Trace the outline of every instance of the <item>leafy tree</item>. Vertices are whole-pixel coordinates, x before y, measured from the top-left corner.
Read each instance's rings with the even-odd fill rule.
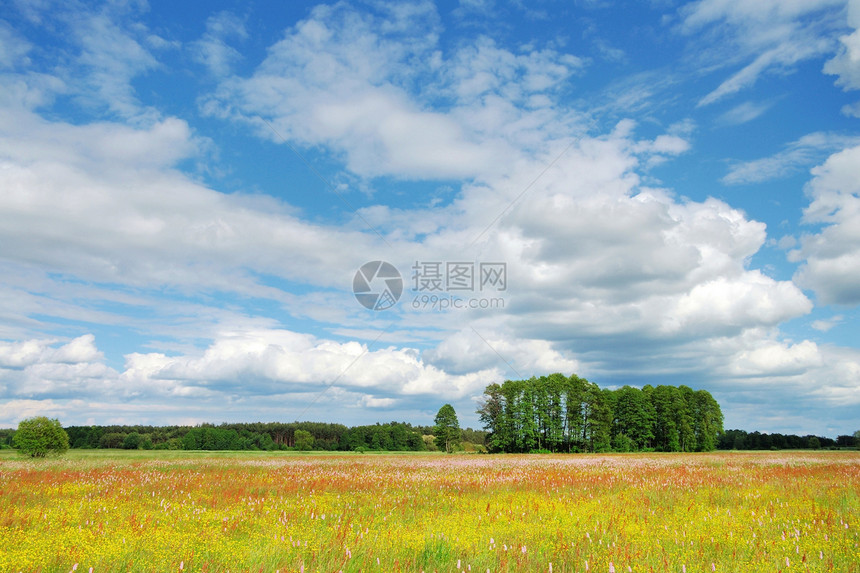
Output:
[[[614,436],[623,435],[633,443],[629,444],[623,439],[617,442],[630,449],[619,450],[618,447],[612,446],[618,451],[630,451],[641,450],[649,447],[654,437],[652,429],[654,422],[654,412],[645,393],[641,390],[629,386],[625,386],[615,392],[616,396],[616,402],[614,410],[613,431]],[[612,444],[616,442],[615,437]]]
[[[41,416],[21,420],[16,432],[13,437],[13,443],[21,453],[33,457],[45,457],[49,454],[55,454],[59,455],[65,453],[69,447],[69,437],[58,420]]]
[[[137,432],[132,432],[127,435],[123,441],[123,449],[139,449],[141,445],[141,435]]]
[[[717,442],[723,431],[723,415],[717,401],[705,390],[699,390],[694,393],[693,401],[694,419],[694,429],[699,451],[711,451],[717,448]]]
[[[435,425],[434,430],[435,442],[440,449],[444,448],[446,453],[450,453],[456,445],[460,443],[460,429],[458,419],[454,408],[449,404],[445,404],[439,410],[434,420]]]
[[[99,448],[121,448],[124,442],[124,440],[127,434],[119,432],[108,432],[101,435],[99,439]]]
[[[306,451],[311,450],[313,446],[314,440],[313,435],[308,431],[299,429],[295,431],[294,440],[296,450]]]
[[[655,412],[655,424],[654,431],[657,450],[668,452],[676,452],[681,450],[681,443],[678,428],[678,416],[675,411],[682,403],[677,387],[663,385],[655,387],[651,394]]]

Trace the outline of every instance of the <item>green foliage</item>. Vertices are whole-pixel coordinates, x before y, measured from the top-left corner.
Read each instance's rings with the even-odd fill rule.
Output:
[[[22,454],[34,457],[45,457],[51,454],[61,455],[69,449],[69,437],[58,420],[40,416],[22,420],[19,424],[18,428],[13,437],[13,444]]]
[[[141,443],[142,442],[140,434],[136,432],[127,434],[123,441],[123,449],[140,449]]]
[[[460,444],[461,434],[459,423],[455,410],[450,404],[445,404],[440,409],[434,419],[434,427],[433,434],[435,438],[435,443],[438,448],[443,449],[447,453],[451,453]]]
[[[502,385],[492,384],[485,389],[483,401],[477,412],[487,432],[486,442],[489,450],[499,452],[526,452],[538,450],[557,452],[652,451],[713,451],[722,432],[723,417],[718,404],[706,390],[693,391],[690,387],[649,386],[639,389],[627,386],[615,391],[600,389],[597,385],[575,375],[553,374],[527,380],[505,381]]]
[[[362,448],[367,450],[390,451],[425,451],[426,449],[421,433],[409,424],[392,422],[388,424],[379,424],[349,428],[341,437],[340,450],[352,451]]]
[[[10,429],[0,429],[0,449],[6,449],[12,447],[13,441],[12,441],[15,431],[16,430]]]
[[[307,451],[312,449],[314,444],[314,439],[310,432],[303,430],[296,430],[295,435],[295,449],[303,451]]]
[[[766,434],[735,429],[730,429],[721,434],[717,441],[717,448],[721,450],[769,450],[834,448],[851,446],[841,444],[837,441],[827,437],[807,435],[808,436],[786,435],[778,433]]]

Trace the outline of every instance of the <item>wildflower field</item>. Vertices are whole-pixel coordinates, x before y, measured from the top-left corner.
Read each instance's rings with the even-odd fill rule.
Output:
[[[591,572],[816,571],[860,572],[860,453],[834,452],[596,455],[300,455],[284,453],[73,452],[66,458],[30,461],[4,452],[0,458],[0,571],[327,571],[514,571]]]

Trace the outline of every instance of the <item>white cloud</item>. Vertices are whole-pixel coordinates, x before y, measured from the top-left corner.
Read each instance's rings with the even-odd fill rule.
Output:
[[[438,48],[435,19],[422,12],[402,16],[413,28],[411,41],[405,42],[380,21],[340,6],[314,8],[311,17],[288,31],[250,78],[225,81],[216,95],[203,105],[207,113],[246,120],[258,125],[266,138],[279,139],[256,118],[269,118],[279,135],[305,145],[324,144],[344,155],[347,168],[358,175],[436,178],[469,178],[496,173],[528,140],[544,141],[540,131],[554,124],[553,131],[565,130],[556,115],[545,112],[553,92],[584,64],[578,57],[526,47],[518,54],[497,47],[493,41],[482,37],[446,58]],[[436,111],[423,102],[440,98],[451,102],[449,111]],[[422,91],[416,98],[411,88],[421,77]]]
[[[812,303],[790,282],[777,282],[754,270],[735,280],[721,278],[697,285],[686,295],[679,300],[674,311],[670,313],[667,328],[688,334],[701,333],[714,333],[714,329],[720,330],[725,329],[735,330],[739,327],[750,327],[758,325],[775,325],[789,319],[812,311]]]
[[[728,125],[738,125],[752,121],[762,115],[769,110],[773,103],[767,102],[745,102],[736,106],[730,110],[722,114],[719,119],[720,123]]]
[[[823,365],[823,359],[818,347],[813,341],[803,341],[796,344],[791,344],[776,342],[765,342],[758,346],[742,350],[731,360],[730,369],[733,375],[741,377],[752,376],[765,376],[770,377],[807,373],[810,369]]]
[[[860,138],[856,137],[824,132],[819,132],[806,135],[797,140],[786,145],[785,149],[769,157],[738,163],[731,167],[728,174],[722,178],[723,183],[731,185],[757,183],[789,176],[814,163],[821,160],[825,154],[856,144]]]
[[[835,57],[827,62],[823,68],[825,73],[837,76],[836,84],[847,90],[853,90],[860,89],[860,0],[848,0],[847,20],[849,26],[855,30],[851,34],[840,36],[841,49]]]
[[[67,398],[84,394],[111,393],[112,382],[116,380],[117,373],[103,364],[104,356],[95,346],[93,334],[86,334],[58,347],[54,339],[36,339],[20,342],[0,342],[0,383],[3,387],[2,395],[12,398]]]
[[[38,263],[95,282],[117,282],[142,286],[191,285],[283,298],[283,293],[259,284],[245,269],[304,280],[303,275],[315,276],[328,284],[346,284],[346,274],[364,260],[363,252],[345,253],[341,245],[366,246],[366,252],[373,252],[374,239],[359,232],[321,228],[298,220],[274,200],[217,193],[172,170],[173,163],[197,151],[202,144],[193,137],[184,121],[169,118],[144,130],[110,124],[74,125],[46,122],[28,113],[0,113],[0,184],[7,191],[0,196],[0,240],[10,248],[5,258],[26,263]],[[328,270],[341,269],[344,275]]]
[[[811,327],[822,332],[827,332],[839,324],[844,320],[844,315],[837,315],[827,319],[822,319],[816,320],[811,323]]]
[[[845,0],[761,0],[754,2],[738,2],[722,0],[701,0],[681,8],[682,23],[679,30],[688,35],[697,34],[715,47],[711,52],[706,65],[717,68],[739,64],[744,66],[725,80],[715,89],[700,100],[699,106],[709,105],[754,85],[763,73],[789,71],[798,63],[831,52],[835,46],[825,31],[836,27],[833,10],[843,5]]]
[[[505,369],[513,367],[525,377],[559,372],[570,373],[582,371],[581,364],[566,353],[554,350],[550,341],[537,339],[526,340],[513,338],[509,335],[500,335],[485,331],[480,332],[471,328],[448,335],[436,348],[424,354],[427,361],[448,371],[460,373],[498,368]]]
[[[233,39],[245,40],[248,36],[244,21],[234,14],[224,11],[209,17],[206,24],[206,32],[201,39],[192,44],[191,48],[195,59],[206,66],[215,75],[219,77],[227,76],[231,72],[233,65],[242,59],[240,52],[226,42]]]
[[[105,416],[113,402],[121,416],[156,416],[151,408],[171,403],[170,419],[211,420],[211,412],[273,412],[277,401],[307,406],[324,391],[323,418],[333,406],[420,410],[431,396],[467,403],[487,385],[515,371],[525,376],[556,371],[649,377],[688,374],[695,380],[745,384],[753,379],[776,384],[810,372],[825,385],[830,349],[781,339],[773,331],[781,322],[810,312],[811,303],[793,282],[771,279],[749,265],[766,240],[766,227],[724,201],[679,199],[673,190],[646,185],[640,173],[691,148],[692,120],[642,139],[633,120],[623,119],[608,133],[598,133],[594,119],[558,102],[589,61],[540,46],[504,46],[483,36],[453,44],[439,42],[439,16],[431,3],[379,5],[373,17],[342,4],[314,8],[306,20],[287,30],[249,77],[227,76],[237,56],[217,41],[247,35],[239,20],[224,14],[213,17],[196,53],[222,78],[216,93],[202,99],[207,113],[253,127],[268,141],[278,141],[262,117],[296,145],[313,147],[348,170],[343,179],[373,187],[371,177],[466,180],[441,206],[397,207],[366,202],[359,214],[385,234],[386,246],[357,219],[325,225],[272,197],[219,193],[178,170],[183,160],[205,157],[210,144],[181,119],[150,113],[137,99],[129,81],[159,65],[142,46],[168,47],[142,28],[133,33],[90,14],[80,24],[99,33],[74,59],[88,64],[82,81],[43,84],[35,75],[15,76],[0,108],[0,277],[0,336],[19,341],[0,344],[2,396],[18,403],[34,395],[80,418]],[[389,314],[368,317],[347,292],[358,265],[382,257],[407,271],[415,260],[494,260],[508,263],[509,283],[505,308],[489,313],[416,313],[404,302]],[[143,339],[119,372],[108,366],[90,334],[67,343],[31,334],[55,329],[57,319],[110,325],[132,323]],[[27,109],[63,90],[101,101],[130,124],[50,121]],[[738,166],[727,178],[749,180],[753,171],[779,175],[849,140],[828,134],[811,134],[771,161],[775,166]],[[777,21],[770,38],[757,8],[756,38],[741,56],[749,61],[786,41],[803,6],[766,4]],[[834,227],[842,222],[826,207],[853,208],[843,193],[834,199],[821,192],[808,211]],[[817,173],[815,189],[843,185],[835,162]],[[851,356],[840,357],[837,395],[850,389]],[[310,318],[314,334],[287,330],[296,318]],[[695,7],[723,10],[714,22],[740,7],[703,1]],[[93,78],[115,72],[114,85],[98,91]],[[739,106],[733,118],[750,118],[759,108]],[[118,41],[117,54],[106,54],[105,37]],[[336,323],[341,341],[320,332]],[[650,77],[663,90],[675,80]],[[626,109],[643,109],[634,96]],[[784,53],[805,53],[793,44]],[[70,397],[93,399],[82,406]]]
[[[52,348],[56,341],[52,339],[36,339],[19,342],[6,342],[0,341],[0,368],[24,368],[44,362],[66,364],[72,364],[99,361],[103,359],[103,355],[98,351],[94,344],[94,336],[90,333],[74,339],[70,342],[57,348]]]
[[[856,117],[860,118],[860,102],[857,102],[853,104],[846,104],[841,110],[844,115],[851,117]]]
[[[32,48],[31,44],[17,33],[7,22],[0,20],[0,70],[7,68],[13,68],[18,65],[27,63],[27,55]]]
[[[825,225],[820,232],[803,236],[800,248],[790,253],[790,260],[803,263],[795,276],[795,281],[801,286],[814,290],[822,302],[851,305],[860,303],[860,225],[860,145],[839,152],[829,157],[825,163],[812,171],[814,177],[807,187],[807,194],[812,201],[804,211],[804,223]]]
[[[160,392],[181,395],[241,392],[246,395],[308,392],[313,393],[326,392],[330,386],[392,396],[434,395],[444,399],[461,398],[481,390],[488,380],[497,380],[500,374],[491,368],[454,376],[424,362],[415,349],[393,347],[374,349],[356,342],[339,343],[289,331],[268,330],[243,332],[223,333],[201,354],[170,357],[160,354],[133,354],[128,356],[125,370],[121,377],[127,384],[146,393],[148,388],[160,388]]]
[[[84,81],[69,81],[73,75],[65,77],[69,85],[87,86],[78,93],[82,99],[99,107],[103,106],[122,117],[142,119],[152,117],[153,111],[142,109],[131,84],[134,77],[156,67],[157,61],[149,51],[128,31],[118,26],[112,18],[104,14],[89,14],[81,18],[70,18],[72,33],[80,48],[80,53],[76,56],[69,72],[83,75]]]
[[[0,402],[0,422],[5,426],[11,426],[15,425],[22,420],[36,416],[45,416],[53,419],[63,417],[68,411],[68,407],[66,404],[52,400],[28,400],[11,400]]]

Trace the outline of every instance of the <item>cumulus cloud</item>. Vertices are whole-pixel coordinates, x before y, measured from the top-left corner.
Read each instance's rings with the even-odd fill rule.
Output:
[[[170,118],[144,129],[108,124],[75,125],[47,122],[31,114],[16,115],[0,112],[0,184],[8,191],[0,196],[0,240],[8,247],[5,258],[26,263],[36,262],[94,281],[127,283],[141,286],[206,284],[213,289],[253,292],[263,296],[278,296],[276,291],[259,284],[245,269],[282,276],[291,273],[316,275],[330,285],[345,277],[323,270],[356,268],[363,255],[343,253],[342,244],[365,245],[370,252],[375,240],[359,232],[320,228],[291,216],[287,206],[259,198],[220,194],[171,169],[176,162],[198,151],[200,144],[191,134],[185,121]],[[323,260],[330,256],[341,261]]]
[[[841,47],[839,53],[825,64],[824,69],[825,73],[837,76],[836,84],[847,90],[853,90],[860,89],[860,0],[848,0],[847,23],[855,31],[840,37]]]
[[[499,378],[499,373],[491,369],[474,371],[461,375],[452,375],[434,366],[426,364],[415,349],[393,347],[373,349],[357,342],[336,343],[292,331],[267,331],[223,333],[201,355],[169,357],[162,354],[133,354],[128,356],[123,380],[143,389],[151,382],[163,385],[173,385],[171,392],[186,393],[198,390],[205,394],[213,391],[252,394],[278,394],[288,392],[324,391],[328,386],[393,395],[434,395],[450,399],[461,398],[482,388],[485,380]]]
[[[86,334],[57,347],[57,341],[52,339],[35,339],[19,342],[0,342],[0,382],[3,386],[2,394],[14,398],[65,398],[109,390],[118,373],[103,364],[104,355],[95,347],[93,334]]]
[[[549,341],[537,339],[527,340],[513,338],[509,335],[501,335],[486,331],[482,332],[472,328],[453,333],[443,340],[433,349],[424,354],[426,361],[448,371],[461,373],[512,367],[523,376],[527,377],[558,372],[570,373],[582,371],[581,364],[567,353],[555,350]]]
[[[146,48],[164,44],[91,14],[80,21],[103,40],[77,43],[85,80],[65,89],[96,99],[117,96],[111,113],[126,120],[68,123],[32,112],[40,94],[64,89],[62,78],[47,86],[32,76],[16,76],[0,110],[0,266],[0,335],[16,341],[0,344],[0,384],[4,400],[27,407],[33,397],[82,418],[106,416],[111,401],[136,416],[168,404],[170,420],[207,420],[207,412],[275,412],[275,401],[307,405],[318,399],[337,407],[419,411],[431,396],[466,404],[490,382],[557,371],[609,377],[689,375],[700,381],[788,380],[810,372],[825,384],[830,350],[807,341],[787,342],[771,332],[783,321],[809,313],[812,304],[793,282],[774,279],[749,266],[768,236],[764,225],[723,200],[686,200],[642,175],[653,166],[694,149],[689,120],[644,137],[633,120],[621,120],[607,130],[558,99],[591,64],[587,59],[538,45],[504,46],[484,36],[450,46],[440,40],[439,16],[431,2],[382,5],[372,16],[342,4],[318,7],[283,34],[246,78],[229,75],[237,57],[226,42],[246,36],[242,21],[224,12],[211,17],[194,53],[220,80],[215,92],[200,99],[205,113],[249,127],[266,141],[280,141],[263,119],[294,146],[314,148],[346,168],[345,178],[370,185],[374,177],[463,180],[440,205],[394,206],[365,202],[358,215],[386,237],[384,242],[355,217],[337,225],[317,222],[278,198],[221,193],[179,170],[183,161],[205,157],[210,144],[181,119],[153,113],[144,120],[129,79],[158,65]],[[416,260],[504,261],[509,267],[505,307],[492,312],[416,312],[404,302],[385,316],[364,314],[348,290],[358,265],[381,257],[407,271]],[[779,43],[792,41],[797,19],[830,4],[764,3],[759,8],[700,1],[687,11],[689,31],[726,20],[740,26],[746,9],[758,24],[775,17],[774,38],[752,38],[741,57],[754,60],[760,49],[778,54],[734,83],[740,89],[765,70],[790,64]],[[834,157],[815,173],[807,219],[832,234],[855,228],[852,160]],[[144,341],[119,370],[109,367],[90,334],[71,341],[33,337],[58,318],[104,324],[134,323]],[[727,178],[740,183],[763,171],[775,177],[848,140],[813,133],[767,165],[737,166]],[[820,244],[807,236],[797,254],[807,263],[798,280],[822,289],[811,268],[847,245],[827,235]],[[839,357],[837,395],[849,391],[854,356]],[[92,79],[114,71],[114,84],[99,92]],[[118,52],[101,63],[106,38],[117,39]],[[313,334],[283,323],[311,318]],[[751,117],[758,109],[737,107],[736,118]],[[804,57],[803,46],[789,45],[784,52]],[[856,290],[846,266],[843,286]],[[338,324],[338,341],[323,329]]]
[[[324,144],[344,154],[347,168],[358,175],[439,178],[468,178],[496,172],[515,152],[510,141],[516,139],[519,145],[537,136],[539,130],[558,118],[539,112],[550,103],[553,91],[583,65],[581,59],[549,50],[526,49],[520,55],[497,47],[491,39],[481,38],[446,59],[438,48],[436,9],[421,3],[422,9],[400,14],[400,24],[411,28],[410,40],[403,40],[401,28],[361,14],[343,5],[314,8],[311,17],[286,32],[284,39],[270,48],[269,55],[250,78],[225,79],[216,95],[205,103],[204,110],[213,115],[242,119],[257,124],[268,138],[278,139],[258,118],[269,120],[279,135],[305,145]],[[425,83],[416,99],[411,90],[419,75],[436,77],[436,82]],[[450,112],[432,109],[424,100],[450,101]]]
[[[824,164],[812,170],[813,178],[806,190],[811,202],[804,212],[804,223],[824,225],[820,232],[806,235],[801,238],[801,247],[789,254],[791,260],[803,263],[795,275],[795,280],[798,284],[815,292],[822,302],[851,305],[860,303],[860,240],[860,155],[860,145],[843,150],[830,156]]]

